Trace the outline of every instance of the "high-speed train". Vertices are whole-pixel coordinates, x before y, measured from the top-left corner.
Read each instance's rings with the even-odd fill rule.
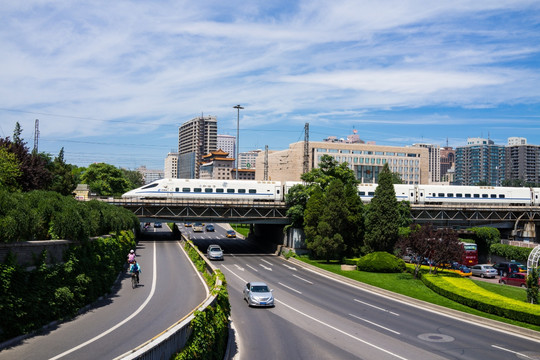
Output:
[[[279,201],[283,201],[290,188],[300,182],[257,181],[253,180],[217,180],[195,179],[175,179],[170,178],[158,180],[123,194],[122,199],[171,199],[202,200],[206,199],[219,200]],[[520,206],[540,205],[540,188],[529,188],[477,186],[437,185],[419,185],[395,184],[396,198],[400,201],[408,201],[414,204],[470,204]],[[358,193],[363,202],[370,202],[374,195],[377,184],[359,184]]]

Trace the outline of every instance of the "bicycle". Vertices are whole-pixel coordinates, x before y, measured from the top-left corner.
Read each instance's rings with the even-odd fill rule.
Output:
[[[137,276],[135,272],[134,271],[131,275],[131,279],[132,287],[134,290],[137,286],[138,285]]]

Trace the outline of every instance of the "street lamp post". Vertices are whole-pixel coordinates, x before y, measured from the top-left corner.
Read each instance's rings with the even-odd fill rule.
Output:
[[[236,146],[236,156],[235,160],[236,164],[236,180],[238,180],[239,166],[239,161],[238,157],[239,151],[239,113],[240,109],[244,109],[245,108],[239,105],[237,105],[232,108],[238,109],[237,110],[237,127]]]

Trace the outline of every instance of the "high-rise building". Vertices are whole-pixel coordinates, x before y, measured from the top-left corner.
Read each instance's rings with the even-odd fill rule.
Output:
[[[440,162],[441,182],[452,182],[453,180],[454,173],[453,170],[451,176],[448,175],[450,169],[453,169],[455,161],[455,150],[451,147],[447,146],[440,149]]]
[[[178,153],[176,152],[170,152],[167,156],[164,163],[164,177],[167,178],[178,178]]]
[[[178,163],[178,173],[179,178],[199,178],[200,166],[203,160],[203,156],[217,150],[217,116],[201,116],[190,120],[181,125],[179,129],[178,154],[179,154]]]
[[[235,156],[236,152],[235,153],[236,147],[235,149],[236,143],[236,138],[235,136],[218,134],[217,137],[217,150],[221,149],[222,150],[230,155]]]
[[[528,145],[526,138],[517,138],[508,138],[508,145],[506,151],[505,180],[513,181],[514,180],[520,180],[526,183],[540,183],[540,146],[536,145]]]
[[[472,185],[485,184],[491,186],[500,186],[504,180],[505,168],[505,145],[495,145],[493,141],[489,139],[477,138],[468,138],[466,146],[456,148],[456,156],[454,184],[461,185]]]
[[[238,154],[239,159],[239,169],[255,169],[256,164],[256,160],[259,154],[262,150],[251,150],[253,151],[243,152]]]
[[[418,147],[427,148],[428,150],[429,168],[428,166],[429,171],[430,183],[436,183],[441,181],[440,174],[440,158],[441,160],[440,146],[438,145],[429,144],[421,143],[413,144],[413,147]]]

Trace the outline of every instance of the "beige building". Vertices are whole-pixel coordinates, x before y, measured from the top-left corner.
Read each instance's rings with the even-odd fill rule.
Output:
[[[430,182],[429,165],[429,149],[422,147],[400,147],[376,145],[372,144],[328,142],[309,142],[309,148],[308,171],[317,167],[323,155],[330,155],[339,163],[347,162],[349,166],[354,172],[357,178],[363,183],[376,183],[380,172],[384,164],[388,163],[391,171],[399,174],[404,184],[426,184]],[[277,181],[299,181],[304,167],[304,141],[291,144],[286,150],[268,152],[268,180]],[[261,152],[256,162],[256,180],[263,180],[265,163],[264,159],[265,153]]]
[[[164,164],[164,177],[167,178],[178,178],[178,162],[179,154],[176,152],[170,152],[165,159]]]

